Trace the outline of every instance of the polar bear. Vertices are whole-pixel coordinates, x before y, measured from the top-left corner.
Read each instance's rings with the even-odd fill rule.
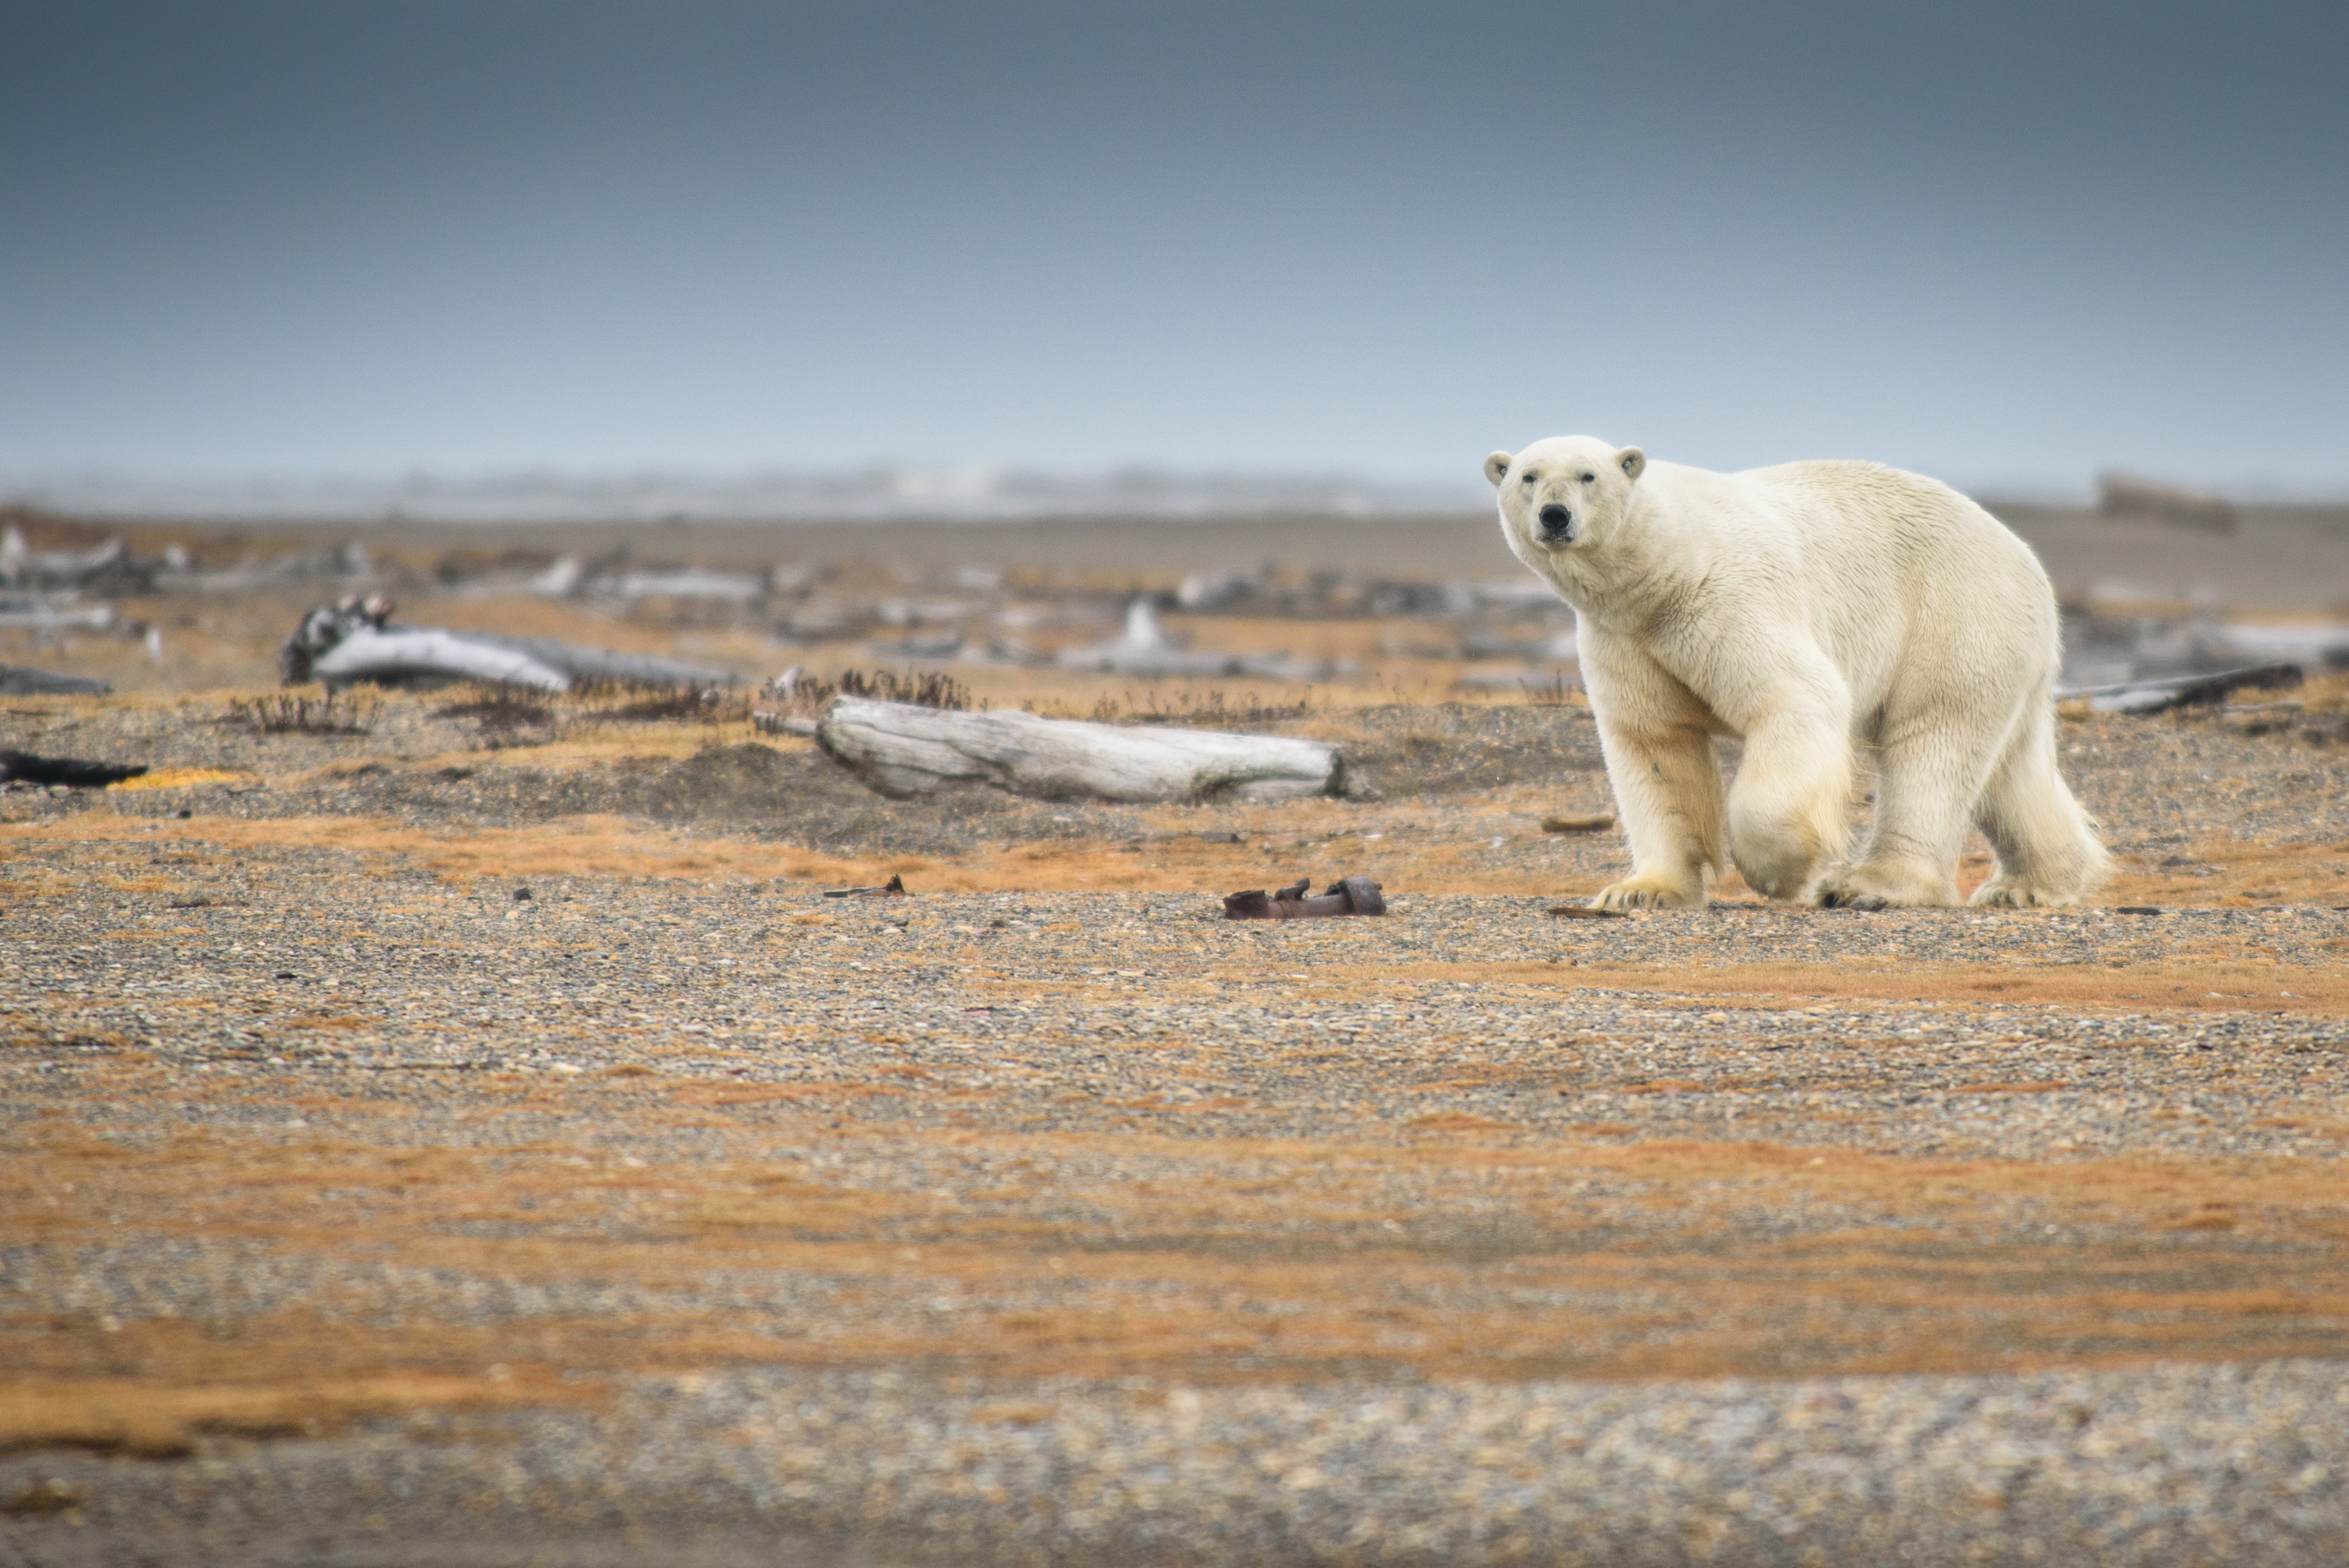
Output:
[[[1633,857],[1633,873],[1598,894],[1599,908],[1702,906],[1707,871],[1733,862],[1750,886],[1769,897],[1869,909],[1958,903],[1954,873],[1968,820],[1979,825],[1997,854],[1997,873],[1971,895],[1974,905],[2030,906],[2075,903],[2106,870],[2107,855],[2058,772],[2052,684],[2059,661],[2058,616],[2049,581],[2030,548],[1982,508],[1940,483],[1873,463],[1819,460],[1725,474],[1647,459],[1641,451],[1575,435],[1489,455],[1485,463],[1509,548],[1577,610],[1580,663]],[[1871,750],[1878,784],[1873,836],[1857,863],[1844,863],[1856,745]],[[1713,736],[1741,739],[1744,755],[1725,800]]]

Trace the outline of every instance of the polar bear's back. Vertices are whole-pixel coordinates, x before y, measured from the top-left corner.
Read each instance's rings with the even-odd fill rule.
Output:
[[[1870,462],[1815,459],[1748,471],[1731,477],[1748,485],[1777,511],[1804,517],[1803,536],[1869,554],[1889,546],[1916,567],[1930,571],[1932,565],[1958,563],[1997,572],[2017,572],[2044,583],[2044,575],[2026,545],[1981,506],[1939,481]]]
[[[1977,504],[1939,481],[1872,462],[1821,459],[1724,475],[1751,503],[1783,524],[1770,532],[1799,558],[1790,564],[1808,590],[1815,629],[1831,644],[1862,690],[1892,680],[1894,666],[1920,659],[1964,669],[2018,661],[2041,680],[2052,676],[2059,639],[2052,587],[2030,547]]]

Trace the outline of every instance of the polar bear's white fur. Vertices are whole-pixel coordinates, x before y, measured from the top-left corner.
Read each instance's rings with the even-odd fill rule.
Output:
[[[1812,461],[1728,474],[1648,460],[1640,451],[1578,436],[1551,439],[1485,460],[1509,547],[1577,610],[1581,668],[1633,856],[1633,874],[1598,895],[1599,907],[1683,907],[1705,902],[1705,873],[1729,861],[1764,895],[1867,908],[1956,904],[1955,869],[1968,821],[1978,824],[1997,853],[1997,869],[1971,902],[2013,906],[2074,903],[2101,877],[2108,857],[2058,772],[2052,684],[2060,659],[2057,612],[2049,581],[2029,547],[1980,507],[1940,483],[1872,463]],[[1874,833],[1862,857],[1844,864],[1856,745],[1872,750],[1878,780]],[[1713,736],[1742,739],[1744,755],[1724,801]]]

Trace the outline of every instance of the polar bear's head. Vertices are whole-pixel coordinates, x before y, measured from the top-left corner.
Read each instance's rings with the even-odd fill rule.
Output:
[[[1604,545],[1628,509],[1635,484],[1646,466],[1645,454],[1637,447],[1616,448],[1591,436],[1568,436],[1543,440],[1515,454],[1497,450],[1485,459],[1485,474],[1496,488],[1502,526],[1514,554],[1538,571],[1546,557],[1554,561],[1563,552],[1587,553]]]

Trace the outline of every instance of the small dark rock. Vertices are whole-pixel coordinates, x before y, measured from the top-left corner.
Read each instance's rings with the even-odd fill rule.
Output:
[[[66,1480],[53,1477],[46,1480],[28,1483],[7,1502],[0,1505],[0,1514],[25,1516],[55,1513],[79,1507],[87,1501],[85,1493]]]

